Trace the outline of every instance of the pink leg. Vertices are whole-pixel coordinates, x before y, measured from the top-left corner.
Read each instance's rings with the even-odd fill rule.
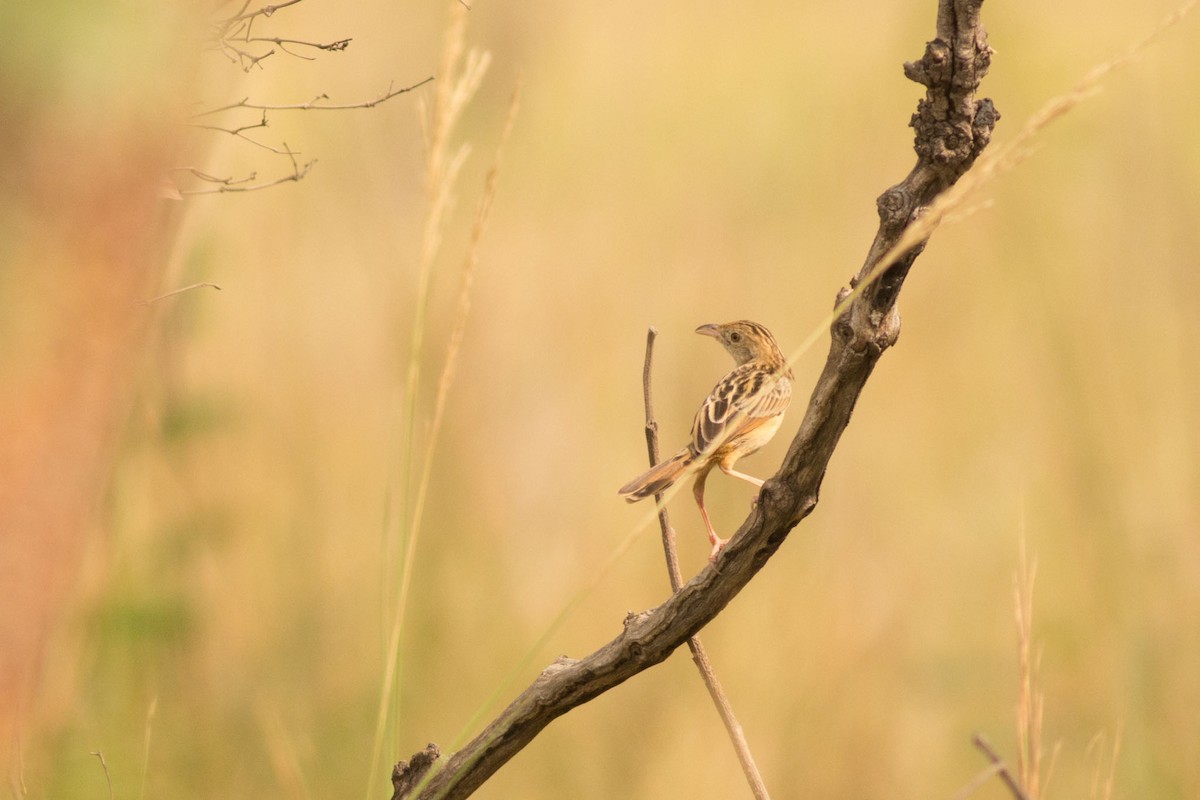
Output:
[[[763,480],[734,470],[731,466],[720,464],[720,468],[726,475],[743,480],[761,488],[764,482]]]
[[[700,510],[712,548],[709,558],[710,562],[715,563],[717,557],[726,542],[717,535],[708,515],[704,502],[704,489],[708,472],[707,468],[698,473],[693,488],[693,493]]]

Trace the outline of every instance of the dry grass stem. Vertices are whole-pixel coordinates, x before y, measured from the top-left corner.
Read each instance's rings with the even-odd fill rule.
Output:
[[[101,751],[93,751],[89,754],[98,758],[102,767],[104,775],[106,780],[109,800],[113,800],[114,796],[113,786],[110,773],[105,759]]]
[[[1116,767],[1118,763],[1122,740],[1119,727],[1108,758],[1107,773],[1101,785],[1104,768],[1104,751],[1107,738],[1103,731],[1099,733],[1089,743],[1084,755],[1095,758],[1089,796],[1090,800],[1112,800],[1114,788]]]
[[[1014,611],[1018,634],[1019,695],[1016,714],[1018,750],[1018,777],[1030,800],[1039,800],[1042,787],[1042,734],[1044,718],[1044,695],[1039,686],[1040,653],[1034,653],[1032,642],[1032,598],[1037,569],[1036,559],[1027,559],[1024,538],[1022,534],[1019,545],[1019,566],[1013,581]]]
[[[994,777],[1000,773],[1004,766],[1002,762],[1000,763],[994,762],[982,770],[976,776],[954,795],[951,800],[966,800],[970,797]]]
[[[415,557],[416,533],[421,527],[436,446],[442,426],[446,404],[453,381],[471,307],[471,294],[479,258],[480,244],[489,219],[497,188],[501,156],[515,120],[519,104],[519,88],[514,90],[496,153],[495,160],[487,175],[474,220],[462,271],[460,287],[452,330],[447,343],[442,372],[439,380],[424,458],[415,494],[409,535],[401,570],[401,598],[407,597]],[[401,613],[397,614],[396,625],[398,630],[405,602],[402,598]]]
[[[1032,613],[1032,590],[1036,572],[1036,560],[1030,562],[1026,560],[1023,538],[1021,544],[1020,564],[1013,581],[1014,609],[1018,638],[1019,695],[1017,707],[1018,775],[1021,782],[1027,789],[1031,800],[1036,800],[1039,794],[1038,777],[1040,772],[1041,744],[1040,738],[1044,702],[1041,694],[1035,689],[1037,665],[1036,658],[1032,653],[1031,617]]]
[[[161,294],[148,300],[138,301],[143,305],[149,305],[170,297],[178,295],[185,292],[199,288],[212,288],[219,291],[223,288],[215,283],[205,282],[200,282]]]
[[[296,749],[286,726],[276,710],[269,708],[266,702],[260,701],[255,709],[257,720],[263,739],[270,764],[281,789],[281,796],[296,800],[302,800],[311,796],[306,788]]]
[[[519,94],[515,92],[503,127],[495,161],[487,176],[468,243],[452,331],[450,336],[416,485],[412,485],[416,447],[418,390],[420,382],[420,358],[423,348],[434,267],[442,246],[442,232],[453,205],[453,188],[470,149],[464,144],[451,152],[451,136],[464,108],[477,91],[490,63],[490,54],[472,51],[460,69],[465,40],[466,10],[453,6],[440,62],[440,78],[431,108],[422,102],[419,111],[426,142],[426,211],[419,257],[415,307],[401,416],[406,431],[401,465],[390,493],[403,499],[399,512],[385,528],[383,587],[396,587],[387,632],[383,680],[367,788],[368,797],[373,791],[389,717],[398,718],[400,642],[434,454],[470,310],[470,299],[481,242],[495,197],[501,153],[511,131],[519,104]],[[396,562],[398,528],[404,526],[404,545],[398,576],[387,574]]]

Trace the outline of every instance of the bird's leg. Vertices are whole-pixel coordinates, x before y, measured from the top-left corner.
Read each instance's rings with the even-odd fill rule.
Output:
[[[746,481],[761,489],[764,481],[749,475],[736,471],[729,465],[723,463],[718,466],[726,475]],[[753,508],[757,505],[758,499],[757,492],[752,500],[751,507]]]
[[[698,473],[693,486],[693,493],[706,527],[709,540],[712,546],[709,558],[710,563],[715,563],[718,555],[727,542],[717,535],[708,515],[704,502],[704,489],[708,471],[707,467]]]
[[[764,485],[764,480],[733,470],[731,465],[722,463],[718,466],[726,475],[746,481],[760,488]]]

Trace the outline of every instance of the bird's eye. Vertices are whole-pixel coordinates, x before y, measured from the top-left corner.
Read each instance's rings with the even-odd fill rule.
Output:
[[[737,343],[741,341],[742,337],[741,332],[734,331],[730,333],[729,339],[733,343]]]

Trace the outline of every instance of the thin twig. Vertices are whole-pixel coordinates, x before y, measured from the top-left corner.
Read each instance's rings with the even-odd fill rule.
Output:
[[[268,17],[272,15],[277,11],[283,8],[294,5],[303,0],[285,0],[282,2],[268,5],[251,12],[244,12],[220,21],[219,25],[227,26],[233,23],[254,18],[260,16]],[[248,5],[248,3],[243,6],[243,11]]]
[[[252,124],[248,124],[232,128],[227,127],[196,123],[192,123],[188,126],[198,129],[225,133],[236,136],[242,135],[245,131],[260,128],[269,127],[266,111],[263,111],[262,116],[259,122]]]
[[[213,179],[209,176],[197,175],[205,180],[215,180],[220,184],[210,189],[202,189],[180,190],[180,195],[194,195],[257,191],[289,182],[297,182],[305,178],[317,162],[316,158],[301,166],[295,157],[298,153],[290,149],[284,141],[282,154],[289,157],[292,164],[292,173],[271,181],[255,184],[250,184],[245,181],[253,180],[254,174],[249,178],[244,180],[222,179]]]
[[[657,434],[658,426],[653,411],[651,371],[652,367],[653,348],[657,335],[657,328],[650,326],[647,333],[646,350],[643,372],[643,382],[645,417],[645,433],[649,458],[651,466],[657,464],[660,457]],[[671,589],[675,593],[681,588],[683,581],[677,553],[675,532],[670,523],[663,496],[660,492],[655,497]]]
[[[973,743],[979,750],[985,754],[996,768],[996,772],[1007,787],[1015,800],[1030,800],[1029,796],[997,752],[984,737],[980,732],[973,735]]]
[[[197,118],[235,109],[308,111],[313,110],[335,111],[344,110],[372,108],[390,99],[418,88],[434,80],[433,75],[414,84],[397,89],[390,86],[387,91],[372,100],[346,104],[326,104],[322,102],[330,99],[327,94],[322,93],[306,103],[279,105],[252,103],[247,97],[235,103],[199,112],[192,117]]]
[[[755,762],[742,728],[710,661],[698,633],[689,638],[687,643],[695,664],[723,722],[752,793],[756,800],[769,800],[769,794]],[[646,348],[643,372],[643,384],[645,415],[645,432],[650,466],[657,464],[660,457],[657,433],[657,424],[653,410],[651,375],[654,343],[658,332],[652,325],[647,331]],[[677,553],[675,532],[670,523],[663,493],[656,493],[655,498],[670,583],[673,593],[682,589],[683,581]]]
[[[280,37],[247,37],[238,39],[238,41],[249,42],[260,42],[271,43],[286,49],[286,45],[299,45],[329,52],[340,52],[346,49],[352,42],[352,38],[342,39],[327,43],[314,42]],[[287,51],[292,55],[303,58],[307,57]]]

